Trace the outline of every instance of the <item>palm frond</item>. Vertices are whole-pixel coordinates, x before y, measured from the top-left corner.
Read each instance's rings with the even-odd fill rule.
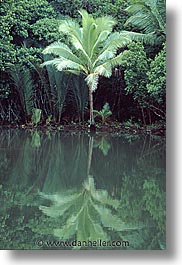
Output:
[[[82,20],[83,42],[83,46],[89,57],[92,58],[95,49],[98,47],[99,43],[102,43],[108,36],[111,33],[116,22],[111,16],[106,16],[95,19],[94,19],[92,15],[87,13],[87,11],[81,9],[80,13],[82,16]]]
[[[96,29],[97,26],[94,19],[92,15],[88,14],[86,10],[80,10],[79,13],[81,14],[82,18],[82,30],[83,34],[82,41],[83,47],[89,57],[90,57],[91,53],[91,49],[93,41],[94,41],[92,37],[93,37],[94,34],[93,34]]]
[[[95,66],[97,66],[101,64],[106,61],[106,60],[111,59],[115,56],[119,48],[125,47],[126,46],[131,42],[131,38],[129,35],[120,33],[118,32],[117,32],[110,34],[110,35],[106,41],[104,46],[101,50],[99,54],[97,55],[96,59],[93,64]]]
[[[111,16],[105,16],[97,18],[95,20],[97,27],[97,32],[99,37],[99,33],[103,32],[104,31],[108,31],[110,33],[112,32],[113,28],[117,23],[117,21]]]
[[[84,60],[89,61],[89,57],[88,54],[84,48],[83,43],[83,31],[79,26],[79,24],[74,21],[70,19],[66,20],[63,20],[60,26],[59,27],[59,31],[62,33],[67,35],[73,46],[76,50],[80,50],[84,59]]]
[[[68,74],[70,74],[79,75],[80,73],[80,71],[79,70],[71,69],[67,69],[63,71]]]
[[[101,76],[104,76],[108,78],[111,77],[112,73],[112,69],[110,64],[104,63],[100,65],[95,68],[95,74],[97,74]]]
[[[97,58],[93,64],[94,66],[98,64],[99,63],[103,62],[110,59],[114,57],[116,53],[116,50],[112,51],[108,49],[107,49],[103,51]]]
[[[111,33],[107,39],[103,48],[104,49],[109,47],[111,49],[109,50],[116,49],[126,46],[130,41],[131,40],[126,37],[128,36],[123,35],[122,32],[113,32],[115,33]]]
[[[74,54],[73,53],[71,49],[66,45],[65,44],[58,41],[59,42],[55,42],[48,46],[43,50],[43,54],[52,54],[57,55],[61,58],[64,58],[69,59],[76,62],[76,63],[80,63],[80,59]]]
[[[56,66],[64,60],[64,58],[62,58],[58,57],[60,58],[55,58],[51,60],[46,61],[40,65],[43,67],[46,66]]]
[[[160,10],[160,14],[162,18],[165,25],[166,25],[166,0],[158,0],[157,2],[158,10]]]
[[[105,62],[99,65],[95,68],[95,74],[107,77],[107,78],[111,77],[112,73],[112,68],[117,67],[115,66],[123,65],[125,61],[123,58],[123,54],[121,52],[120,54],[116,56],[111,59],[106,60]]]
[[[59,27],[59,31],[64,34],[70,36],[68,37],[72,37],[74,35],[77,40],[81,43],[82,41],[82,32],[78,23],[75,21],[71,19],[67,19],[69,20],[65,20],[61,21],[61,23]]]
[[[126,27],[129,23],[140,29],[146,34],[154,32],[162,32],[162,34],[166,35],[166,26],[165,19],[166,15],[165,10],[165,0],[135,0],[126,10],[129,14],[130,16],[126,22],[125,25]]]
[[[77,63],[74,61],[67,59],[59,57],[60,58],[56,58],[52,60],[47,61],[42,64],[42,66],[48,66],[52,65],[56,67],[59,71],[69,70],[73,71],[71,70],[75,70],[78,72],[74,72],[79,74],[82,70],[84,72],[87,70],[82,65]]]
[[[146,34],[139,33],[135,32],[127,31],[121,31],[122,36],[127,38],[130,39],[130,43],[132,41],[139,41],[143,42],[147,44],[154,44],[155,40],[155,32],[153,32]]]
[[[105,17],[97,18],[95,21],[95,22],[97,26],[95,32],[94,30],[94,35],[92,39],[93,40],[93,44],[91,48],[91,58],[92,58],[97,48],[100,44],[101,43],[106,40],[109,35],[112,31],[114,26],[116,23],[116,21],[110,16],[103,16]]]
[[[85,70],[83,66],[75,62],[68,59],[65,59],[63,60],[59,63],[56,65],[56,68],[60,71],[62,71],[68,69],[73,69],[79,71]]]
[[[123,53],[120,53],[120,54],[113,58],[114,59],[108,60],[108,62],[104,63],[108,66],[106,67],[111,67],[111,68],[121,65],[123,65],[124,61],[123,57]]]
[[[27,68],[26,72],[24,69],[22,72],[22,85],[24,86],[22,86],[24,97],[24,101],[27,115],[30,115],[32,113],[33,107],[33,94],[34,88],[33,90],[34,85],[33,87],[33,82],[32,77],[29,70]]]
[[[83,37],[82,38],[83,34],[82,31],[79,25],[79,24],[74,21],[70,19],[66,20],[63,20],[60,26],[59,27],[59,31],[64,34],[67,35],[72,44],[76,49],[76,50],[80,50],[82,51],[84,55],[86,55],[84,50],[83,49],[83,45],[82,41]]]
[[[88,89],[85,81],[84,80],[82,75],[78,76],[73,75],[72,77],[72,81],[70,83],[70,91],[73,95],[74,100],[75,100],[79,116],[82,121],[84,120],[84,112],[86,105],[87,107],[88,99]]]
[[[93,74],[89,74],[85,79],[86,82],[89,88],[94,92],[97,88],[99,77],[98,73],[91,73]]]
[[[33,83],[31,75],[29,70],[27,69],[22,69],[21,66],[17,65],[11,65],[11,66],[8,70],[9,75],[12,82],[18,92],[22,107],[25,113],[28,115],[32,113],[33,105]]]
[[[51,65],[47,65],[47,69],[49,80],[51,90],[52,98],[54,106],[54,115],[57,116],[58,114],[59,119],[60,119],[64,106],[66,97],[68,90],[69,83],[70,79],[70,75],[68,75],[64,73],[59,71],[55,71],[55,70]]]

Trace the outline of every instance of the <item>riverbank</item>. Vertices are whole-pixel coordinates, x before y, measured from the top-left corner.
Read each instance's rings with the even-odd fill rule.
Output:
[[[159,125],[154,125],[140,126],[137,124],[124,124],[116,122],[114,122],[110,124],[105,123],[105,124],[96,123],[96,132],[117,133],[138,134],[143,134],[165,136],[165,126]],[[35,126],[31,124],[13,125],[6,125],[0,126],[0,128],[11,129],[16,129],[33,130],[40,129],[38,130],[44,131],[48,130],[53,131],[78,131],[85,132],[90,131],[89,124],[87,123],[71,123],[64,125],[60,124],[56,124],[40,125]]]

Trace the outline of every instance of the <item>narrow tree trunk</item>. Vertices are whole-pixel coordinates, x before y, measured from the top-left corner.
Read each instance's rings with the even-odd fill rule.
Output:
[[[94,120],[93,109],[93,93],[90,87],[89,90],[89,97],[90,111],[90,125],[94,125],[95,124]]]
[[[149,120],[150,126],[152,124],[151,113],[150,109],[148,109]]]
[[[144,126],[146,126],[146,123],[144,111],[143,107],[141,107],[142,116],[143,120]]]

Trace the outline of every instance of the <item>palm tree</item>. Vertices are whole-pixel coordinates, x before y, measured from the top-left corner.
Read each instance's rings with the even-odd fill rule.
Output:
[[[165,41],[166,35],[166,0],[134,0],[130,6],[126,9],[130,16],[126,22],[125,25],[126,25],[130,24],[139,29],[144,33],[147,34],[152,33],[154,38],[153,37],[153,41],[156,43],[161,43]]]
[[[88,86],[89,93],[90,115],[90,125],[94,127],[93,102],[93,93],[97,88],[100,75],[109,78],[112,74],[112,68],[122,64],[122,53],[118,53],[118,49],[123,47],[130,43],[133,38],[139,40],[143,37],[142,34],[123,31],[124,32],[112,32],[116,22],[111,16],[107,16],[94,19],[92,15],[87,13],[88,12],[84,10],[79,11],[82,17],[82,27],[76,22],[70,19],[62,21],[59,28],[59,31],[67,36],[71,47],[61,42],[55,42],[44,49],[43,53],[56,55],[57,57],[42,64],[44,65],[54,65],[58,70],[78,75],[82,74],[85,76],[85,80]]]

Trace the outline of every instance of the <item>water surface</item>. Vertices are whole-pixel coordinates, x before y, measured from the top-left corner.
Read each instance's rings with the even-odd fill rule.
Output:
[[[120,250],[135,249],[165,249],[165,140],[159,137],[121,135],[117,134],[99,134],[91,135],[83,133],[42,132],[38,131],[27,132],[19,130],[0,130],[0,200],[1,204],[0,213],[0,249],[116,249]]]

